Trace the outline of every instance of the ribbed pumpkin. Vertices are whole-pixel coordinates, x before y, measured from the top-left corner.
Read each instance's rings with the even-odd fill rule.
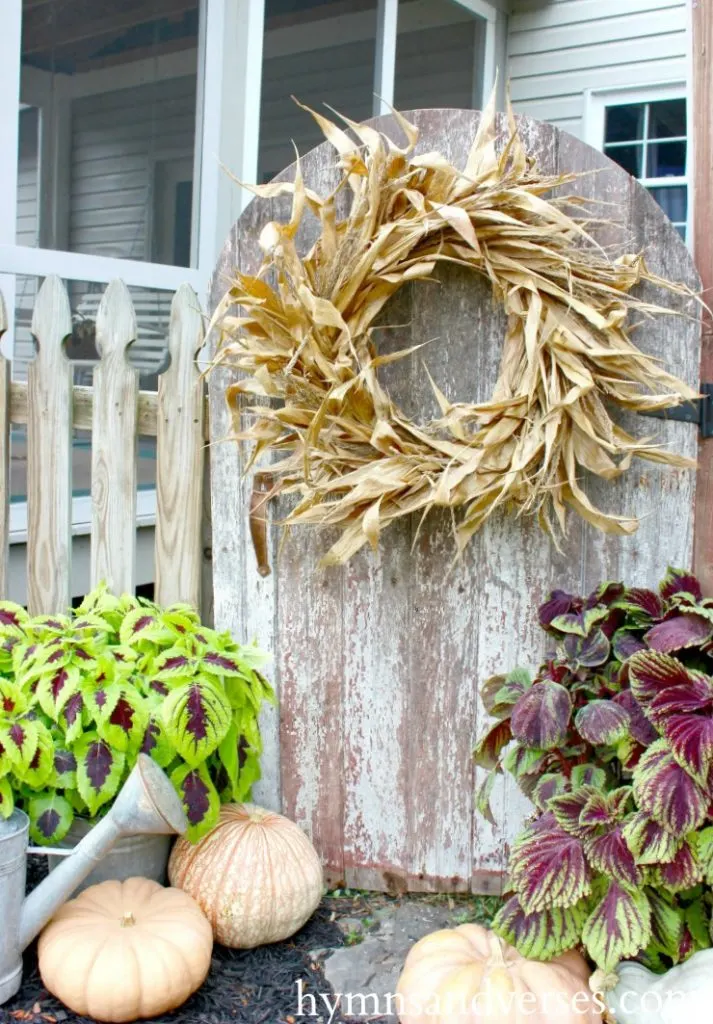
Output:
[[[527,960],[490,930],[475,924],[466,924],[457,928],[438,931],[424,937],[409,951],[397,990],[400,999],[399,1016],[402,1024],[550,1024],[601,1024],[601,1019],[588,986],[590,972],[584,960],[578,953],[571,951],[548,963]]]
[[[204,981],[210,968],[213,939],[210,925],[194,900],[187,894],[143,878],[133,878],[123,882],[107,881],[86,890],[62,907],[42,933],[38,949],[39,967],[44,986],[74,1013],[100,1021],[121,1023],[152,1017],[170,1011],[181,1005]]]
[[[319,904],[323,890],[322,868],[314,847],[298,826],[282,815],[248,804],[226,804],[221,809],[219,821],[213,830],[194,845],[183,839],[176,841],[169,863],[169,877],[171,884],[184,890],[195,899],[211,923],[215,938],[221,944],[235,948],[249,948],[282,940],[294,934],[308,919]]]

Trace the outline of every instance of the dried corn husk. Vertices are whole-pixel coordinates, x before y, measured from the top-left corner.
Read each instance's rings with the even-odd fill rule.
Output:
[[[628,332],[629,313],[657,316],[669,311],[632,297],[632,287],[644,280],[687,295],[687,288],[655,277],[639,253],[610,259],[569,212],[576,198],[544,198],[577,175],[545,175],[527,154],[511,115],[509,137],[501,153],[496,150],[494,103],[484,113],[464,170],[458,170],[437,152],[415,157],[418,130],[396,114],[408,140],[404,149],[370,127],[345,120],[355,139],[321,115],[311,112],[338,154],[342,180],[333,194],[321,197],[304,185],[298,159],[294,181],[254,187],[257,196],[292,195],[290,222],[268,224],[259,240],[265,256],[257,277],[237,273],[215,315],[213,325],[220,333],[217,360],[248,375],[227,388],[236,440],[255,442],[251,462],[271,449],[280,455],[270,468],[278,480],[275,490],[300,496],[286,523],[340,526],[342,534],[322,563],[344,563],[366,542],[376,548],[381,532],[398,517],[440,506],[460,510],[455,531],[459,550],[500,506],[536,517],[548,533],[564,533],[567,506],[602,531],[627,534],[637,529],[635,518],[605,513],[593,505],[580,485],[582,468],[609,480],[628,470],[634,456],[686,467],[693,463],[644,439],[633,438],[611,419],[608,406],[642,411],[677,405],[696,393],[635,346]],[[380,357],[371,334],[383,306],[405,281],[430,278],[441,262],[459,263],[486,277],[509,316],[499,377],[491,400],[481,404],[451,403],[431,381],[442,415],[426,426],[415,425],[392,401],[377,377],[379,365],[409,353]],[[308,209],[319,217],[322,233],[304,257],[295,249],[295,233]],[[247,394],[278,400],[252,408],[252,425],[242,429]],[[348,217],[338,221],[334,201],[343,188],[352,190]],[[274,288],[265,278],[274,271]]]

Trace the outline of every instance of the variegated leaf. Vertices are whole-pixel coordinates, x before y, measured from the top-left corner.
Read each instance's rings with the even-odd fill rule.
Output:
[[[510,878],[519,896],[522,907],[528,914],[541,910],[556,907],[572,907],[590,891],[590,875],[581,841],[563,830],[554,820],[550,821],[551,815],[545,815],[539,820],[532,824],[514,843],[509,864]]]
[[[195,842],[210,831],[217,822],[220,808],[219,797],[205,764],[196,767],[181,765],[172,772],[170,778],[182,801],[189,825],[186,835],[191,842]]]
[[[575,727],[583,739],[595,746],[614,744],[628,733],[629,719],[628,712],[621,705],[609,700],[593,700],[578,710],[574,720]]]
[[[659,823],[651,819],[645,811],[637,811],[623,823],[622,833],[638,864],[644,866],[670,862],[675,856],[682,841],[668,831]]]
[[[634,793],[638,806],[675,836],[682,836],[698,828],[706,818],[710,800],[707,794],[695,781],[674,759],[669,752],[665,741],[658,741],[643,754],[634,772],[633,779]]]
[[[621,827],[617,826],[600,835],[584,840],[585,850],[589,864],[596,871],[615,881],[625,888],[637,888],[642,882],[642,872],[637,866],[634,858],[622,835]]]
[[[511,725],[509,720],[505,719],[494,724],[478,742],[473,753],[474,762],[477,766],[487,769],[493,769],[498,763],[499,756],[502,751],[512,739]]]
[[[14,773],[23,783],[32,789],[41,789],[47,784],[54,772],[54,743],[47,727],[40,720],[36,720],[31,723],[35,729],[37,741],[33,756],[27,764],[21,762],[14,767]]]
[[[172,691],[163,704],[162,717],[169,739],[183,759],[191,766],[195,766],[206,759],[219,745],[229,730],[232,719],[232,709],[223,691],[216,684],[204,679],[196,679]]]
[[[36,692],[39,703],[45,714],[55,722],[59,721],[60,715],[71,696],[79,691],[81,687],[81,678],[79,670],[76,666],[70,665],[66,667],[58,668],[54,667],[49,671],[43,672],[38,681]]]
[[[584,904],[580,903],[572,907],[549,909],[530,914],[525,913],[517,896],[513,896],[501,907],[492,923],[492,929],[503,939],[515,947],[522,956],[533,960],[548,961],[572,948],[578,944],[586,914]]]
[[[45,795],[37,796],[29,801],[28,810],[30,821],[30,835],[33,841],[39,845],[57,845],[65,838],[74,819],[74,811],[68,800],[60,794],[55,792]]]
[[[658,867],[657,874],[660,886],[665,890],[672,892],[680,892],[691,888],[704,879],[704,867],[699,859],[696,848],[695,841],[693,845],[686,841],[681,846],[671,861]]]
[[[576,765],[572,768],[570,778],[571,789],[576,790],[583,786],[588,786],[596,788],[600,788],[604,786],[606,782],[606,772],[600,768],[590,764]]]
[[[13,790],[8,779],[5,776],[0,779],[0,819],[7,819],[12,813],[14,809],[14,799]]]
[[[556,773],[545,773],[537,783],[533,792],[533,801],[542,812],[548,809],[549,802],[553,797],[561,795],[569,790],[569,782],[563,775]]]
[[[534,684],[516,703],[510,720],[513,734],[525,747],[548,750],[562,744],[566,738],[571,715],[572,705],[569,693],[565,687],[551,680]]]
[[[168,738],[161,716],[160,711],[153,711],[150,716],[144,734],[141,746],[141,752],[149,755],[160,767],[165,768],[177,757],[176,753]]]
[[[627,664],[632,692],[642,708],[646,709],[652,700],[662,691],[671,687],[690,684],[690,677],[685,667],[673,656],[652,651],[643,651],[633,655]]]
[[[125,764],[125,756],[123,752],[114,750],[95,732],[88,732],[72,747],[77,761],[77,787],[80,795],[85,802],[92,816],[95,816],[100,808],[114,797],[120,785]]]
[[[651,936],[651,909],[644,893],[627,891],[612,881],[604,895],[589,916],[583,926],[582,939],[588,954],[598,967],[607,972],[611,972],[621,960],[634,957],[649,944]]]

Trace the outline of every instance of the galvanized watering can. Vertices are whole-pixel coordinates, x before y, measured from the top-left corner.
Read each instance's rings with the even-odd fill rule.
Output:
[[[6,821],[0,820],[0,1006],[20,989],[22,973],[22,952],[39,933],[50,918],[118,839],[128,835],[185,833],[188,824],[180,800],[165,773],[147,756],[142,754],[108,814],[96,824],[67,858],[25,899],[26,859],[28,844],[29,818],[21,811],[15,810]]]

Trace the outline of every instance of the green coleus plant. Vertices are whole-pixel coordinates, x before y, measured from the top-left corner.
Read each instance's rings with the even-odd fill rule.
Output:
[[[46,845],[60,843],[76,816],[93,819],[106,811],[142,752],[151,756],[168,774],[183,802],[190,826],[188,836],[195,842],[216,823],[221,801],[245,800],[259,775],[260,736],[257,717],[264,700],[273,701],[273,691],[260,671],[267,657],[255,647],[238,645],[229,635],[204,627],[193,609],[179,604],[163,610],[151,602],[130,596],[116,597],[101,585],[69,616],[30,618],[23,608],[7,602],[0,603],[0,817],[8,817],[16,804],[29,814],[33,841]]]
[[[659,972],[711,944],[713,859],[713,600],[704,598],[698,581],[689,573],[670,569],[657,592],[607,583],[585,599],[556,591],[539,610],[540,623],[550,636],[552,649],[534,677],[522,670],[486,681],[481,693],[486,706],[496,721],[475,749],[476,764],[491,770],[476,799],[480,811],[492,821],[488,798],[497,772],[509,772],[535,804],[536,812],[512,847],[509,870],[512,893],[492,923],[495,930],[527,956],[547,960],[580,943],[598,966],[608,972],[622,959],[636,958]]]

